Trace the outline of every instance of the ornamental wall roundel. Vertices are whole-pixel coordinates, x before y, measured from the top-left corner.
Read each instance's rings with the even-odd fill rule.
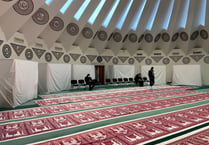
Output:
[[[191,40],[195,40],[199,35],[199,31],[195,31],[191,34],[190,39]]]
[[[99,31],[97,34],[97,35],[99,39],[99,40],[104,41],[108,38],[106,37],[108,37],[106,32],[104,31]]]
[[[182,61],[184,64],[189,64],[190,62],[190,58],[188,57],[184,57]]]
[[[166,65],[170,63],[170,59],[168,58],[164,58],[163,60],[163,64],[165,64]]]
[[[200,35],[202,39],[207,39],[208,37],[208,32],[206,30],[202,29],[200,32]]]
[[[31,60],[32,59],[34,55],[33,56],[33,51],[30,49],[26,49],[25,52],[25,56],[27,60]]]
[[[117,59],[116,57],[112,59],[112,63],[114,64],[118,64],[119,61],[118,58]]]
[[[168,42],[170,39],[170,35],[166,32],[162,34],[162,40],[166,42]]]
[[[54,17],[50,23],[49,24],[51,29],[55,31],[59,31],[63,29],[64,27],[64,21],[62,19],[58,17]]]
[[[159,40],[161,36],[160,32],[159,34],[157,34],[154,40],[154,42],[160,41]]]
[[[104,59],[100,56],[99,56],[96,58],[98,63],[101,63],[103,60]]]
[[[49,20],[49,13],[45,10],[46,9],[40,8],[34,13],[36,14],[33,14],[32,18],[34,22],[40,25],[42,25],[46,24]]]
[[[137,35],[134,33],[132,33],[128,35],[130,41],[133,42],[133,43],[137,41]]]
[[[87,59],[85,56],[81,56],[80,59],[81,64],[82,63],[86,63]]]
[[[143,39],[144,38],[144,34],[142,34],[139,38],[138,43],[140,43]]]
[[[209,64],[209,56],[205,56],[204,61],[206,64]]]
[[[52,60],[52,54],[48,52],[45,54],[45,59],[47,62],[51,62]]]
[[[183,41],[187,41],[188,39],[188,34],[186,32],[182,32],[180,33],[180,37]]]
[[[70,61],[70,56],[66,54],[66,55],[63,56],[63,59],[65,63],[71,62]]]
[[[178,39],[179,35],[178,31],[177,33],[175,33],[172,37],[172,41],[176,41]]]
[[[34,5],[32,0],[19,0],[14,6],[13,4],[13,8],[18,14],[23,15],[27,15],[31,14],[34,8]]]
[[[148,65],[152,64],[152,59],[148,58],[145,60],[145,64]]]
[[[115,42],[120,42],[122,39],[122,35],[118,32],[116,32],[113,34],[113,38]]]
[[[79,26],[78,25],[74,23],[70,23],[69,25],[68,23],[67,30],[68,34],[72,35],[73,36],[77,35],[79,32]]]
[[[148,33],[146,35],[145,33],[145,38],[146,42],[150,43],[151,41],[152,43],[153,38],[152,34]]]
[[[128,61],[128,63],[132,65],[132,63],[133,65],[135,61],[134,58],[129,58]]]
[[[88,39],[89,39],[93,36],[93,32],[91,28],[87,27],[85,27],[82,31],[83,36]]]
[[[12,51],[11,47],[7,44],[5,44],[2,48],[2,52],[5,58],[9,58],[11,56],[12,52]]]

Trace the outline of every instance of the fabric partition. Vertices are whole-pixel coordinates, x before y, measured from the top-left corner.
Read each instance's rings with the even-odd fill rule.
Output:
[[[151,67],[154,67],[155,85],[165,85],[166,83],[166,66],[164,65],[157,65],[151,66],[145,65],[141,67],[141,73],[142,77],[147,77],[149,81],[148,75],[148,71],[149,71]]]
[[[71,65],[69,64],[55,64],[39,63],[39,92],[42,93],[48,93],[61,91],[65,90],[69,90],[71,87]]]
[[[174,65],[173,68],[173,79],[172,81],[173,85],[188,85],[201,86],[202,84],[201,74],[201,70],[200,65]]]
[[[1,67],[0,74],[0,108],[13,108],[35,98],[37,98],[38,80],[38,63],[36,62],[27,61],[23,60],[5,59],[1,59],[0,62],[0,69]]]
[[[128,78],[132,77],[133,78],[134,77],[135,67],[132,65],[114,65],[113,68],[113,77],[116,78]]]
[[[81,79],[85,80],[84,79],[87,74],[91,74],[89,75],[93,78],[91,79],[95,79],[95,66],[93,65],[80,65],[76,64],[72,66],[72,78],[77,80]]]

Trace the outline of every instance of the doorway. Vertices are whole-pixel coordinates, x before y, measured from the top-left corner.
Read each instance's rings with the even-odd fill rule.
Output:
[[[100,84],[104,84],[104,80],[105,76],[104,77],[105,72],[103,71],[105,71],[105,67],[102,65],[96,65],[95,68],[95,77],[99,85]]]

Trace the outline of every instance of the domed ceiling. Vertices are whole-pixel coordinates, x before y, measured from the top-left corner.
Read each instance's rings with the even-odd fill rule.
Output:
[[[208,54],[208,40],[209,12],[208,8],[209,4],[208,0],[0,0],[0,28],[4,35],[5,39],[9,41],[12,37],[20,35],[24,36],[24,39],[29,46],[41,41],[46,44],[47,49],[54,49],[54,44],[58,44],[62,46],[67,53],[76,46],[80,48],[83,53],[89,48],[95,49],[100,54],[106,51],[111,51],[116,55],[121,50],[126,51],[131,55],[135,55],[139,50],[151,55],[153,50],[160,50],[167,54],[173,49],[180,49],[187,54],[191,49],[202,48]]]

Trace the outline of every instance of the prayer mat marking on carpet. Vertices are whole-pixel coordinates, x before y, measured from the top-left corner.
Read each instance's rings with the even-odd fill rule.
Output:
[[[135,120],[108,126],[97,129],[92,129],[92,130],[79,133],[59,138],[54,139],[47,141],[36,143],[33,144],[40,145],[50,145],[66,143],[67,144],[97,144],[112,145],[116,144],[123,145],[127,145],[144,144],[149,142],[155,139],[162,138],[163,136],[167,136],[196,126],[200,124],[208,123],[209,119],[209,105],[201,106],[174,112],[156,116],[142,119]],[[207,128],[207,136],[203,136],[202,141],[206,141],[202,143],[204,144],[208,139],[208,134],[209,132]]]
[[[168,107],[167,104],[170,103],[169,107],[184,104],[188,105],[188,103],[193,103],[196,101],[207,100],[208,102],[209,96],[209,95],[205,93],[206,94],[202,94],[196,95],[183,97],[168,99],[169,101],[170,102],[163,100],[141,103],[140,103],[133,105],[126,105],[122,107],[112,107],[111,111],[109,108],[101,109],[90,111],[85,111],[77,113],[71,113],[63,115],[59,115],[51,117],[47,117],[39,119],[30,119],[32,120],[14,122],[2,124],[0,126],[0,136],[1,136],[0,140],[4,141],[8,141],[8,140],[21,138],[39,134],[41,133],[45,133],[49,134],[51,132],[57,131],[62,129],[67,130],[65,129],[69,129],[73,126],[77,126],[88,123],[96,122],[100,121],[124,116],[125,117],[129,117],[126,115],[137,115],[136,113],[147,111],[163,109]],[[197,118],[191,118],[185,117],[190,120],[196,121],[199,123],[206,120],[200,119],[202,120],[194,120]]]
[[[182,91],[174,92],[168,92],[162,93],[152,94],[137,96],[126,97],[120,98],[116,98],[104,100],[100,100],[84,102],[74,103],[65,104],[49,106],[44,107],[30,108],[10,111],[6,111],[0,112],[0,123],[3,121],[13,120],[24,119],[41,116],[53,114],[63,113],[66,112],[82,110],[87,109],[91,109],[101,107],[108,107],[126,104],[127,103],[142,102],[140,101],[148,102],[145,100],[151,101],[155,99],[159,99],[164,97],[166,98],[178,96],[187,95],[191,96],[190,93],[194,93],[193,91],[183,90]],[[166,102],[166,106],[170,104]]]
[[[141,95],[145,94],[154,93],[165,91],[175,91],[179,90],[188,89],[192,87],[166,87],[168,88],[163,88],[157,89],[159,88],[153,89],[149,89],[143,90],[145,89],[136,90],[134,87],[134,91],[128,91],[126,90],[125,92],[123,91],[115,93],[98,94],[93,94],[85,96],[78,96],[76,97],[68,96],[65,94],[58,94],[56,97],[52,96],[52,98],[48,99],[41,100],[35,101],[35,103],[41,106],[46,105],[60,104],[64,103],[73,102],[83,101],[99,99],[105,99],[109,98],[118,97],[124,96],[124,97],[133,95],[137,95],[141,94]]]

